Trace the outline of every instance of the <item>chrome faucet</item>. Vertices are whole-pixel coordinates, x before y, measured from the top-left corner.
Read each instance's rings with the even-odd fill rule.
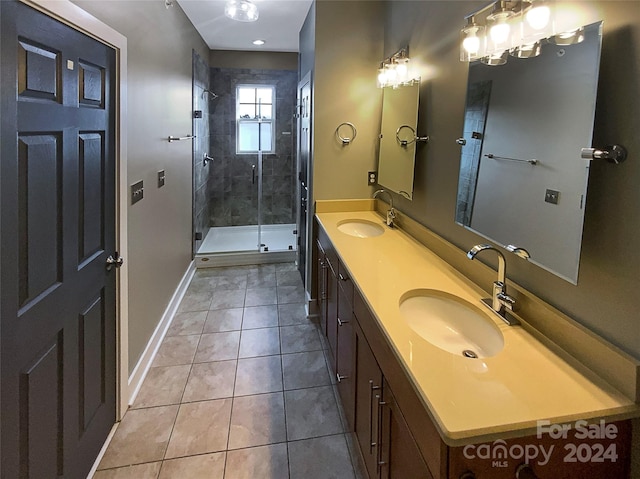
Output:
[[[381,189],[374,192],[373,196],[374,200],[379,194],[386,193],[389,197],[390,203],[390,207],[387,211],[386,218],[386,224],[390,227],[394,227],[394,222],[396,215],[393,205],[393,199],[391,194],[387,190]]]
[[[496,248],[488,244],[480,244],[474,246],[467,254],[468,259],[473,260],[479,252],[487,250],[494,250],[498,256],[498,279],[493,284],[492,299],[483,299],[483,303],[490,307],[494,312],[498,314],[503,321],[510,325],[515,325],[519,324],[519,320],[508,314],[506,310],[510,311],[514,311],[516,300],[506,293],[506,261],[504,255]],[[525,259],[531,258],[526,249],[508,245],[507,250]]]

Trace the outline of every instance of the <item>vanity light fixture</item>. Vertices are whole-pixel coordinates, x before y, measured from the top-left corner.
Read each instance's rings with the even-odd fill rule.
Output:
[[[508,55],[519,58],[531,58],[540,55],[543,40],[560,45],[570,45],[581,42],[584,38],[584,29],[580,28],[563,33],[556,33],[554,23],[554,13],[548,1],[544,0],[497,0],[472,13],[465,17],[467,24],[461,29],[460,52],[460,61],[467,62],[479,60],[488,65],[501,65],[507,62]]]
[[[378,71],[377,81],[380,88],[389,87],[397,88],[402,85],[411,84],[417,79],[412,75],[410,68],[410,60],[408,56],[408,46],[395,53],[380,64]]]
[[[257,6],[249,0],[228,0],[225,5],[225,16],[233,20],[241,22],[253,22],[258,20],[259,14]]]

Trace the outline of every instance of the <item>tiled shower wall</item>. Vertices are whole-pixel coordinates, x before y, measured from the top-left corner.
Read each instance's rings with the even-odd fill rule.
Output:
[[[210,142],[210,96],[205,90],[209,88],[209,65],[193,50],[193,111],[199,111],[203,114],[201,118],[193,118],[193,133],[196,137],[193,141],[194,206],[193,210],[194,218],[194,232],[202,233],[202,238],[206,237],[210,224],[210,206],[208,197],[209,171],[211,164],[204,166],[203,161],[204,154],[209,152]],[[194,252],[198,250],[202,241],[194,239]]]
[[[225,226],[256,225],[258,218],[258,172],[257,155],[236,155],[235,150],[236,133],[235,120],[236,86],[240,84],[275,84],[276,94],[276,154],[263,154],[262,224],[280,224],[295,223],[296,180],[295,176],[296,166],[294,155],[296,142],[294,113],[296,98],[297,72],[285,70],[210,68],[210,89],[219,96],[210,102],[210,134],[211,154],[216,160],[209,166],[209,198],[210,226]],[[253,164],[256,176],[254,180]]]

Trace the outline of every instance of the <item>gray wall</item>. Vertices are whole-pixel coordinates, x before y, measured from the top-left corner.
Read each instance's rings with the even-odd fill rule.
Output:
[[[622,165],[596,164],[592,166],[586,210],[579,280],[575,286],[533,265],[514,258],[509,263],[507,276],[634,356],[640,359],[640,297],[637,293],[640,288],[640,214],[638,188],[640,181],[640,137],[636,134],[640,126],[640,104],[637,86],[640,82],[640,9],[630,8],[631,2],[579,2],[585,24],[604,19],[604,32],[594,145],[619,143],[627,147],[630,159]],[[422,71],[419,130],[431,136],[427,147],[418,148],[413,202],[395,195],[394,202],[399,209],[464,250],[484,240],[454,223],[460,152],[455,140],[462,134],[468,66],[458,60],[458,31],[464,24],[464,16],[478,7],[476,2],[431,1],[427,2],[388,2],[385,32],[385,54],[390,54],[408,43],[412,59]],[[620,65],[624,65],[624,74],[620,75]]]
[[[267,70],[286,70],[297,71],[298,67],[298,53],[284,52],[249,51],[211,50],[209,56],[209,64],[214,67],[223,68],[249,68]]]
[[[128,176],[130,183],[144,179],[144,199],[128,209],[128,217],[129,311],[129,372],[134,368],[164,312],[192,258],[192,145],[190,141],[169,143],[162,139],[172,135],[184,135],[192,132],[192,48],[206,59],[210,52],[175,1],[174,7],[166,9],[163,2],[135,1],[103,2],[77,0],[76,4],[127,37],[128,41],[128,117],[126,125],[128,137]],[[160,189],[156,188],[157,172],[162,169],[166,170],[166,186]]]

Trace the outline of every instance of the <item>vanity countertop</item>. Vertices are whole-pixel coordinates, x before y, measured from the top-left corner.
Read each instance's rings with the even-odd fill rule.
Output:
[[[328,235],[355,284],[360,291],[439,429],[445,443],[454,446],[496,439],[507,433],[535,434],[537,421],[547,420],[553,423],[571,423],[577,420],[604,418],[609,421],[639,416],[639,405],[595,375],[572,366],[537,340],[520,326],[509,326],[487,310],[487,314],[504,335],[504,349],[493,357],[471,359],[449,353],[427,342],[410,329],[400,315],[399,302],[405,292],[419,288],[440,290],[454,295],[482,308],[480,301],[487,294],[427,248],[399,229],[386,228],[383,235],[361,239],[339,232],[338,223],[350,219],[358,219],[384,224],[377,212],[364,210],[345,212],[319,212],[316,217]]]

